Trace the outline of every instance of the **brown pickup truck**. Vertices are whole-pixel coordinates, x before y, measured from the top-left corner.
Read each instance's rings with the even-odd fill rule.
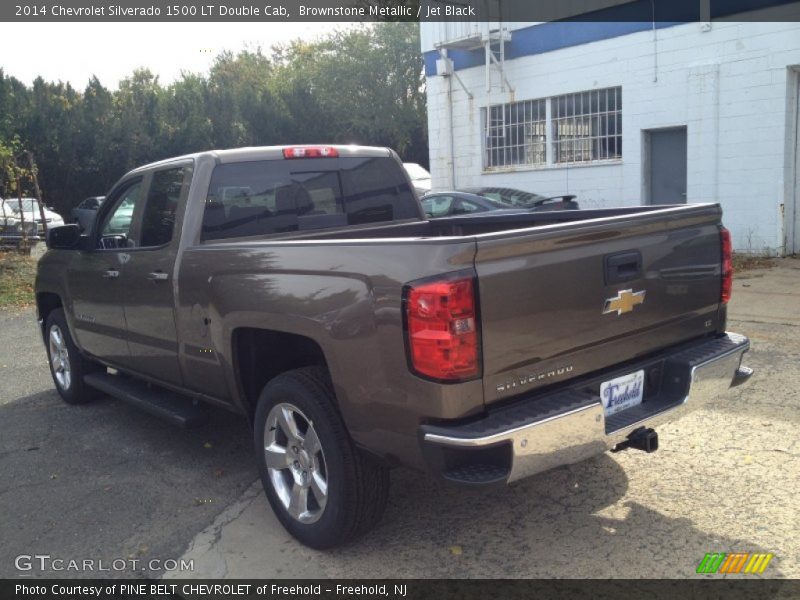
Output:
[[[268,500],[284,527],[304,543],[319,549],[347,542],[376,524],[386,506],[390,467],[401,465],[427,470],[448,481],[475,486],[510,481],[610,450],[658,448],[655,425],[712,400],[753,373],[740,364],[750,342],[724,329],[732,275],[730,239],[717,204],[467,216],[427,221],[397,155],[388,149],[348,146],[291,146],[206,152],[146,165],[125,175],[110,191],[92,227],[82,235],[75,224],[51,230],[35,283],[37,308],[56,388],[67,403],[79,403],[105,392],[185,426],[202,421],[211,403],[243,414],[252,422],[256,457]]]

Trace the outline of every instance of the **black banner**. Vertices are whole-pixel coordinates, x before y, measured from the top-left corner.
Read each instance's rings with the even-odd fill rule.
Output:
[[[199,22],[348,22],[402,21],[439,22],[540,22],[558,20],[590,22],[686,22],[728,19],[743,21],[795,21],[800,19],[800,3],[795,0],[585,0],[578,2],[564,2],[560,0],[12,0],[0,3],[0,21],[65,22],[73,21],[122,22],[152,21]]]
[[[4,600],[79,600],[88,599],[111,600],[153,600],[182,599],[205,600],[288,600],[314,598],[337,600],[368,600],[378,598],[393,600],[429,600],[546,599],[553,598],[626,600],[630,599],[665,600],[721,599],[730,600],[795,599],[800,597],[800,580],[728,579],[667,580],[367,580],[103,580],[7,579],[0,581],[0,597]]]

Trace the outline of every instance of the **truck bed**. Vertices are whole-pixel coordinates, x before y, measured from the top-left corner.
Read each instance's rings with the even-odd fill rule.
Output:
[[[317,288],[333,285],[358,291],[358,297],[371,298],[376,310],[397,309],[399,325],[401,287],[411,280],[465,268],[474,270],[478,282],[482,344],[482,403],[486,405],[645,355],[667,346],[722,331],[725,313],[719,302],[720,277],[719,206],[713,203],[683,206],[621,208],[507,215],[481,215],[357,228],[296,233],[277,237],[240,239],[229,242],[206,242],[200,246],[206,251],[218,248],[232,255],[221,263],[245,262],[233,255],[270,248],[270,263],[265,274],[261,262],[251,262],[255,278],[267,278],[278,288],[287,284],[286,273],[303,274]],[[605,302],[625,290],[646,290],[646,300],[627,314],[603,314]],[[632,261],[621,276],[610,278],[607,260],[628,256]],[[353,321],[352,328],[364,328],[365,306],[356,325],[352,307],[340,310],[338,323]],[[212,288],[226,280],[241,279],[242,274],[221,273]],[[329,265],[319,246],[336,246]],[[385,343],[397,346],[397,330],[393,330]],[[305,246],[309,256],[300,260],[296,246]],[[369,256],[385,266],[374,271]],[[190,256],[185,260],[187,268],[197,263]],[[377,356],[390,354],[385,348]]]
[[[687,205],[668,206],[639,206],[571,211],[558,211],[534,213],[496,214],[491,213],[443,218],[425,221],[412,220],[408,222],[352,228],[305,231],[259,239],[267,240],[343,240],[347,239],[460,237],[554,225],[570,224],[601,219],[624,217],[634,218],[648,214],[657,216],[675,214],[685,214],[686,211],[709,205]],[[222,241],[206,243],[230,243]]]

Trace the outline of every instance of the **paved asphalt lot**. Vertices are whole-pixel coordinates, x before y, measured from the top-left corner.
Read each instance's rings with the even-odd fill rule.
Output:
[[[390,505],[378,529],[356,544],[324,554],[299,546],[279,527],[258,487],[245,422],[221,412],[211,425],[185,433],[109,398],[78,408],[63,404],[53,389],[31,311],[0,313],[0,479],[0,577],[18,576],[13,559],[20,554],[44,554],[67,559],[194,559],[194,571],[180,576],[281,577],[690,577],[706,552],[758,551],[776,554],[764,576],[800,578],[800,530],[798,523],[800,488],[797,427],[800,422],[800,260],[784,259],[771,269],[746,272],[737,278],[728,327],[752,337],[753,349],[745,361],[758,370],[752,381],[707,410],[698,411],[659,429],[661,448],[655,455],[633,452],[608,455],[539,475],[506,488],[467,491],[440,485],[426,476],[403,470],[394,471]]]

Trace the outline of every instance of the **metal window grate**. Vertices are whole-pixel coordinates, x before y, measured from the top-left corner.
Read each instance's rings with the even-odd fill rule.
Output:
[[[483,110],[483,117],[485,125],[484,161],[486,169],[508,167],[517,165],[528,166],[546,164],[546,99],[538,99],[506,104],[495,105]]]
[[[622,101],[621,86],[558,96],[551,99],[552,129],[554,162],[559,163],[583,162],[622,158]]]

